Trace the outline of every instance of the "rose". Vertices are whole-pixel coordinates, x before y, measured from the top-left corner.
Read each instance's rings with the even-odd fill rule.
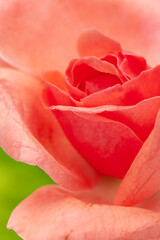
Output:
[[[128,52],[122,51],[120,45],[116,42],[111,40],[92,29],[84,33],[79,40],[79,44],[84,54],[86,49],[88,54],[92,56],[72,60],[66,72],[65,78],[61,80],[61,86],[57,80],[61,78],[60,73],[52,71],[43,74],[43,78],[46,82],[47,86],[43,92],[43,99],[48,108],[54,113],[67,137],[74,147],[95,170],[104,175],[124,179],[119,188],[118,193],[115,199],[116,203],[124,205],[131,205],[143,200],[153,192],[153,187],[148,190],[149,181],[147,181],[146,192],[144,195],[145,183],[146,179],[153,173],[153,163],[150,162],[152,169],[143,179],[143,187],[137,196],[133,196],[133,192],[137,190],[137,184],[132,186],[128,189],[128,183],[140,178],[140,174],[146,174],[146,166],[150,165],[147,161],[151,158],[151,149],[148,150],[151,143],[148,143],[153,131],[158,131],[158,123],[159,117],[158,112],[160,108],[160,85],[159,81],[160,69],[160,65],[150,70],[144,58],[132,54]],[[154,144],[156,149],[158,149],[159,143],[154,135]],[[97,55],[103,55],[100,57],[94,57]],[[159,183],[155,184],[159,189]],[[155,124],[156,129],[153,130]],[[143,160],[143,153],[145,156]]]
[[[61,239],[67,237],[74,239],[136,239],[159,238],[159,194],[151,198],[154,193],[159,190],[159,159],[159,118],[157,114],[159,94],[159,67],[147,70],[142,68],[133,80],[129,80],[122,86],[127,86],[133,92],[123,91],[127,88],[118,88],[117,97],[123,104],[114,102],[114,106],[121,105],[120,107],[108,108],[100,107],[94,108],[83,106],[74,107],[76,116],[98,115],[96,121],[106,119],[106,114],[121,113],[113,122],[123,120],[123,116],[127,116],[121,126],[132,127],[126,122],[128,116],[141,126],[135,126],[137,134],[144,143],[118,189],[115,199],[115,203],[123,205],[132,205],[141,201],[141,208],[129,207],[121,207],[108,205],[111,201],[120,181],[103,177],[89,165],[68,141],[52,113],[44,109],[40,103],[40,95],[44,86],[37,78],[28,75],[11,69],[1,69],[1,84],[2,88],[1,97],[1,111],[4,115],[1,119],[1,145],[9,154],[18,160],[39,165],[56,181],[70,190],[84,190],[82,191],[69,191],[56,186],[45,187],[37,191],[26,200],[14,211],[8,226],[15,229],[19,235],[26,239],[41,239]],[[45,55],[54,59],[52,54],[45,53],[42,64],[42,57],[35,61],[36,50],[32,53],[35,57],[31,58],[32,47],[23,49],[24,53],[18,54],[21,46],[11,45],[6,42],[16,39],[16,31],[11,28],[6,28],[6,23],[10,22],[14,15],[8,13],[15,13],[16,8],[23,21],[27,15],[34,17],[27,9],[34,4],[30,1],[21,7],[21,2],[13,2],[4,9],[7,16],[3,13],[2,18],[8,21],[2,26],[3,39],[1,38],[1,48],[2,56],[15,67],[36,73],[51,68],[51,62],[45,60]],[[59,101],[63,101],[63,107],[53,107],[54,112],[67,114],[73,111],[73,107],[67,102],[68,96],[65,100],[68,106],[64,107],[65,91],[62,97],[62,91],[57,88],[66,89],[63,83],[63,75],[54,71],[43,74],[43,78],[47,80],[52,95],[44,94],[45,100],[55,101],[55,93]],[[103,36],[98,34],[90,39],[87,33],[79,39],[79,49],[83,55],[88,49],[97,52],[93,39],[98,47],[98,54],[109,51],[113,45],[120,46],[106,39],[106,44]],[[114,76],[119,69],[118,79],[128,76],[128,72],[112,65],[106,64],[109,71],[114,71]],[[134,115],[135,107],[140,106],[139,113],[146,113],[147,125],[142,117],[137,122],[138,111]],[[21,39],[20,43],[28,42],[30,38],[26,36]],[[44,4],[35,11],[45,12]],[[130,107],[124,108],[126,96]],[[14,26],[18,27],[22,22],[18,19]],[[131,92],[137,102],[131,102]],[[50,83],[53,79],[58,88]],[[130,74],[136,73],[129,70],[129,76],[133,78]],[[89,90],[87,82],[84,89]],[[102,1],[96,7],[106,3]],[[12,33],[12,38],[5,37]],[[37,34],[39,28],[34,26]],[[145,80],[146,84],[138,85]],[[41,45],[41,40],[35,43]],[[73,103],[81,104],[77,100]],[[50,9],[46,3],[47,11]],[[12,126],[17,130],[13,132]],[[114,49],[116,56],[118,51]],[[25,19],[24,23],[29,25]],[[108,45],[110,49],[105,50]],[[123,77],[120,72],[125,73]],[[84,122],[88,120],[85,116]],[[73,51],[68,51],[72,55]],[[32,64],[28,59],[32,59]],[[127,111],[131,111],[130,116]],[[127,147],[132,146],[128,143]],[[28,54],[24,55],[26,50]],[[155,118],[156,122],[153,128]]]
[[[72,61],[66,73],[66,84],[70,93],[64,92],[65,86],[61,74],[57,72],[47,72],[42,76],[46,81],[48,86],[43,93],[43,97],[47,105],[51,105],[50,109],[55,112],[56,116],[69,139],[75,147],[90,164],[99,172],[116,177],[123,177],[128,169],[136,153],[137,156],[119,188],[115,201],[124,205],[129,205],[134,204],[146,198],[146,195],[152,195],[154,191],[158,189],[159,184],[155,184],[154,189],[148,186],[153,183],[157,174],[155,171],[159,144],[158,134],[159,124],[159,114],[157,117],[157,122],[153,130],[153,127],[157,113],[160,107],[160,97],[156,95],[160,92],[159,76],[160,72],[160,65],[153,69],[149,69],[144,59],[129,53],[123,52],[118,44],[110,39],[106,38],[93,29],[85,33],[84,38],[92,39],[96,40],[96,46],[92,43],[91,50],[97,52],[97,47],[105,51],[104,41],[106,46],[110,46],[106,55],[100,58],[94,57],[87,57]],[[50,202],[49,209],[54,216],[57,216],[56,209],[53,205],[57,198],[64,199],[65,207],[62,211],[65,211],[65,215],[70,214],[67,209],[75,205],[80,209],[73,212],[73,219],[79,217],[79,210],[83,211],[84,211],[82,203],[75,199],[69,197],[66,190],[49,187],[38,191],[15,210],[11,219],[11,224],[21,236],[20,229],[20,223],[28,211],[37,211],[37,208],[41,207],[45,215],[48,210],[48,201]],[[125,230],[125,236],[121,231],[116,233],[113,238],[127,236],[128,239],[139,237],[148,238],[148,229],[143,232],[128,234],[128,224]],[[91,214],[92,218],[96,216],[101,217],[103,211],[107,211],[111,208],[106,205],[101,206],[95,205],[87,213],[83,212],[83,218],[87,214]],[[137,185],[135,184],[129,188],[125,186],[134,180],[132,179],[140,179],[140,173],[144,176],[141,184],[144,188],[138,192],[138,196],[133,196],[133,192],[137,192]],[[131,209],[127,208],[121,212],[119,207],[115,207],[112,212],[116,214],[119,212],[125,222],[125,215],[129,215],[138,214],[137,209]],[[141,216],[150,224],[155,223],[159,217],[159,213],[155,215],[155,219],[144,212]],[[101,232],[97,231],[94,237],[90,231],[88,234],[88,239],[96,239],[105,237],[105,232]],[[151,148],[154,141],[156,150],[155,163],[150,163]],[[85,196],[86,192],[78,194],[71,192],[72,196],[88,201],[89,198]],[[99,193],[92,191],[95,195],[90,201],[101,202],[105,200],[95,200]],[[150,179],[145,187],[146,180],[152,173],[154,177]],[[45,238],[46,232],[43,230],[39,238]],[[28,233],[24,230],[22,236],[28,239]],[[61,200],[59,200],[56,207],[61,208]],[[121,222],[115,227],[122,229]],[[79,234],[80,239],[84,238],[83,233]],[[47,220],[52,221],[49,213]],[[96,107],[94,106],[101,103],[103,106]],[[64,225],[64,228],[70,228],[70,225]],[[146,140],[146,141],[142,148],[142,141]],[[149,163],[152,168],[147,170]],[[45,204],[41,203],[44,196]],[[38,222],[39,214],[35,216]],[[139,219],[135,220],[139,222],[136,228],[140,225]],[[154,236],[160,236],[158,231]],[[51,230],[50,236],[55,235]],[[94,207],[98,208],[98,212],[94,210]],[[91,223],[92,230],[95,223]],[[151,88],[152,81],[155,85]],[[150,137],[146,139],[152,130]],[[101,184],[104,184],[105,180],[103,179]],[[31,216],[27,213],[27,219]],[[75,229],[78,226],[73,223]],[[87,225],[86,233],[90,225]],[[117,105],[111,106],[112,102]],[[113,227],[113,221],[110,226]],[[81,38],[82,44],[84,39]],[[138,152],[141,147],[141,151],[137,154]],[[85,46],[82,48],[84,52]],[[145,154],[144,158],[141,154]],[[88,46],[91,46],[90,41]]]
[[[61,89],[57,85],[57,77],[58,73],[52,72],[44,74],[44,79],[49,81],[48,86],[44,93],[44,99],[56,116],[61,126],[71,143],[91,166],[101,173],[112,177],[123,178],[135,157],[142,146],[142,142],[145,141],[154,125],[155,120],[152,116],[156,116],[160,106],[160,98],[150,99],[156,95],[160,89],[157,76],[154,81],[155,89],[150,90],[151,81],[145,59],[123,51],[122,52],[119,44],[105,37],[93,29],[81,36],[80,45],[85,56],[85,48],[88,54],[92,56],[72,60],[66,72],[65,82],[61,80]],[[99,58],[94,55],[104,55]],[[67,91],[63,90],[67,85]],[[147,88],[142,87],[146,84]],[[141,74],[144,70],[146,72]]]

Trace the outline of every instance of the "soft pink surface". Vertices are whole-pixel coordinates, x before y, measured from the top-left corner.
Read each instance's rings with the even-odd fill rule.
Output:
[[[117,240],[123,239],[127,240],[144,239],[153,239],[158,240],[160,237],[160,216],[159,212],[156,213],[152,211],[139,208],[129,207],[121,207],[108,205],[87,203],[81,201],[71,196],[65,191],[54,186],[46,186],[38,190],[20,204],[13,212],[8,223],[8,227],[13,229],[24,239],[35,240],[35,235],[37,240],[51,240],[49,239],[64,240],[67,238],[70,240],[81,240],[79,239],[88,240],[104,240],[108,239]]]
[[[0,110],[3,114],[0,120],[0,145],[10,156],[17,160],[26,162],[30,164],[37,165],[43,169],[51,176],[53,180],[65,187],[76,190],[91,187],[97,183],[98,175],[76,151],[68,141],[52,113],[44,109],[40,100],[40,97],[43,86],[41,82],[37,79],[11,69],[0,69],[0,79],[1,93]]]
[[[150,197],[159,190],[160,184],[160,110],[157,116],[156,121],[154,128],[148,138],[143,145],[126,175],[121,184],[115,197],[115,203],[117,204],[126,206],[135,204],[140,202]]]
[[[9,64],[5,62],[1,59],[0,60],[0,67],[3,68],[1,67],[7,68],[11,68],[11,66]]]
[[[160,191],[157,192],[151,197],[142,202],[139,202],[141,203],[134,205],[137,207],[149,209],[156,212],[160,212]]]
[[[90,1],[82,0],[44,0],[39,0],[37,6],[37,1],[31,0],[9,0],[5,1],[1,0],[0,3],[0,47],[1,57],[8,62],[19,69],[31,72],[38,73],[45,70],[56,69],[63,70],[67,67],[68,63],[72,58],[77,56],[76,43],[79,36],[88,28],[96,28],[104,34],[116,40],[122,44],[124,48],[146,57],[149,63],[155,65],[160,61],[159,53],[160,49],[160,34],[159,30],[160,26],[159,10],[160,4],[159,0],[150,1],[150,0],[137,1],[133,0],[94,0]]]
[[[88,56],[97,56],[101,57],[101,56],[106,54],[106,52],[108,52],[117,53],[121,51],[121,47],[119,43],[107,37],[95,29],[91,29],[83,32],[80,36],[77,43],[78,51],[81,57]]]

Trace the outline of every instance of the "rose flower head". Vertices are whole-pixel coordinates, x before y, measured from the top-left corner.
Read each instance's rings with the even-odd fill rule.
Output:
[[[37,2],[31,0],[27,1],[11,0],[6,2],[7,5],[0,4],[2,9],[0,19],[3,23],[1,27],[0,48],[2,59],[0,63],[0,108],[2,115],[0,119],[1,136],[0,141],[2,148],[14,159],[33,165],[37,165],[45,171],[58,185],[45,186],[37,190],[15,208],[8,222],[8,228],[14,230],[24,239],[49,240],[53,239],[58,240],[66,239],[79,240],[111,240],[160,239],[160,101],[160,64],[152,68],[148,57],[156,45],[158,50],[156,28],[158,23],[155,10],[154,19],[150,18],[150,10],[145,14],[141,8],[144,3],[132,1],[113,1],[104,0],[90,2],[77,0],[71,1],[40,1],[37,8]],[[150,36],[142,51],[138,51],[136,35],[133,29],[140,29],[141,40],[146,36]],[[155,32],[151,30],[152,24],[145,25],[146,29],[138,23],[146,23],[147,18],[153,23]],[[134,43],[138,53],[146,53],[147,61],[140,55],[133,53]],[[119,43],[109,37],[119,40],[125,45],[124,50]],[[76,41],[79,55],[75,54],[74,45]],[[135,23],[135,16],[141,11],[140,15]],[[119,29],[113,31],[120,21]],[[159,58],[156,50],[155,61]],[[84,10],[79,6],[84,3]],[[103,34],[95,28],[102,29]],[[129,9],[131,2],[134,8]],[[140,41],[140,47],[144,44]],[[150,45],[152,39],[154,44]]]
[[[100,173],[109,176],[119,178],[123,178],[141,147],[153,128],[155,119],[152,117],[157,115],[160,104],[159,100],[156,96],[160,89],[157,85],[160,79],[155,80],[155,90],[151,93],[150,89],[152,82],[145,78],[151,70],[148,66],[145,59],[128,52],[123,51],[118,43],[106,37],[93,29],[83,34],[79,40],[79,50],[81,55],[85,55],[85,49],[87,55],[91,55],[72,60],[68,67],[64,78],[57,72],[46,72],[43,76],[46,82],[47,86],[43,93],[43,99],[48,107],[55,115],[70,142],[89,164]],[[61,86],[59,86],[58,75],[61,80]],[[147,84],[147,90],[142,86]],[[154,100],[155,107],[153,109],[152,106]],[[147,99],[151,97],[156,97],[154,99]]]

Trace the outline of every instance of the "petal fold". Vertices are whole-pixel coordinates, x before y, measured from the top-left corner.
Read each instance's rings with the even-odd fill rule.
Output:
[[[129,106],[116,106],[112,105],[102,106],[90,108],[85,107],[63,106],[59,105],[51,106],[50,109],[58,109],[62,111],[72,111],[76,113],[85,113],[94,114],[105,117],[105,118],[119,122],[124,123],[122,124],[126,125],[131,128],[142,141],[145,141],[149,135],[154,126],[158,111],[159,111],[160,107],[160,96],[159,96],[151,98],[147,99],[146,99],[140,102],[135,105]]]
[[[97,92],[82,99],[79,105],[79,106],[88,107],[94,107],[102,105],[134,105],[143,100],[149,98],[157,96],[160,96],[160,83],[159,79],[160,73],[160,65],[157,65],[155,68],[144,71],[137,77],[124,83],[123,85],[118,84],[114,86],[104,90]]]
[[[53,180],[65,187],[76,190],[91,187],[97,183],[99,176],[76,151],[65,136],[61,128],[52,113],[44,108],[41,102],[41,92],[44,87],[40,80],[22,73],[9,69],[0,69],[0,97],[0,110],[3,114],[0,120],[0,146],[12,157],[17,160],[25,162],[29,164],[37,165],[43,169]]]
[[[122,182],[119,188],[115,197],[115,204],[127,206],[136,204],[150,197],[160,189],[160,110],[156,120],[155,126],[150,135],[144,144],[136,157],[127,173]]]

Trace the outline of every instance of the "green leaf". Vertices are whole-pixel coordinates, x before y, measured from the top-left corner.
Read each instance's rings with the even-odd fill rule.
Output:
[[[12,211],[21,201],[27,197],[34,191],[43,185],[54,184],[50,177],[42,170],[36,166],[31,166],[24,163],[18,162],[9,157],[0,147],[0,239],[7,240],[11,239],[13,240],[17,240],[21,239],[15,232],[6,228],[7,222]]]

